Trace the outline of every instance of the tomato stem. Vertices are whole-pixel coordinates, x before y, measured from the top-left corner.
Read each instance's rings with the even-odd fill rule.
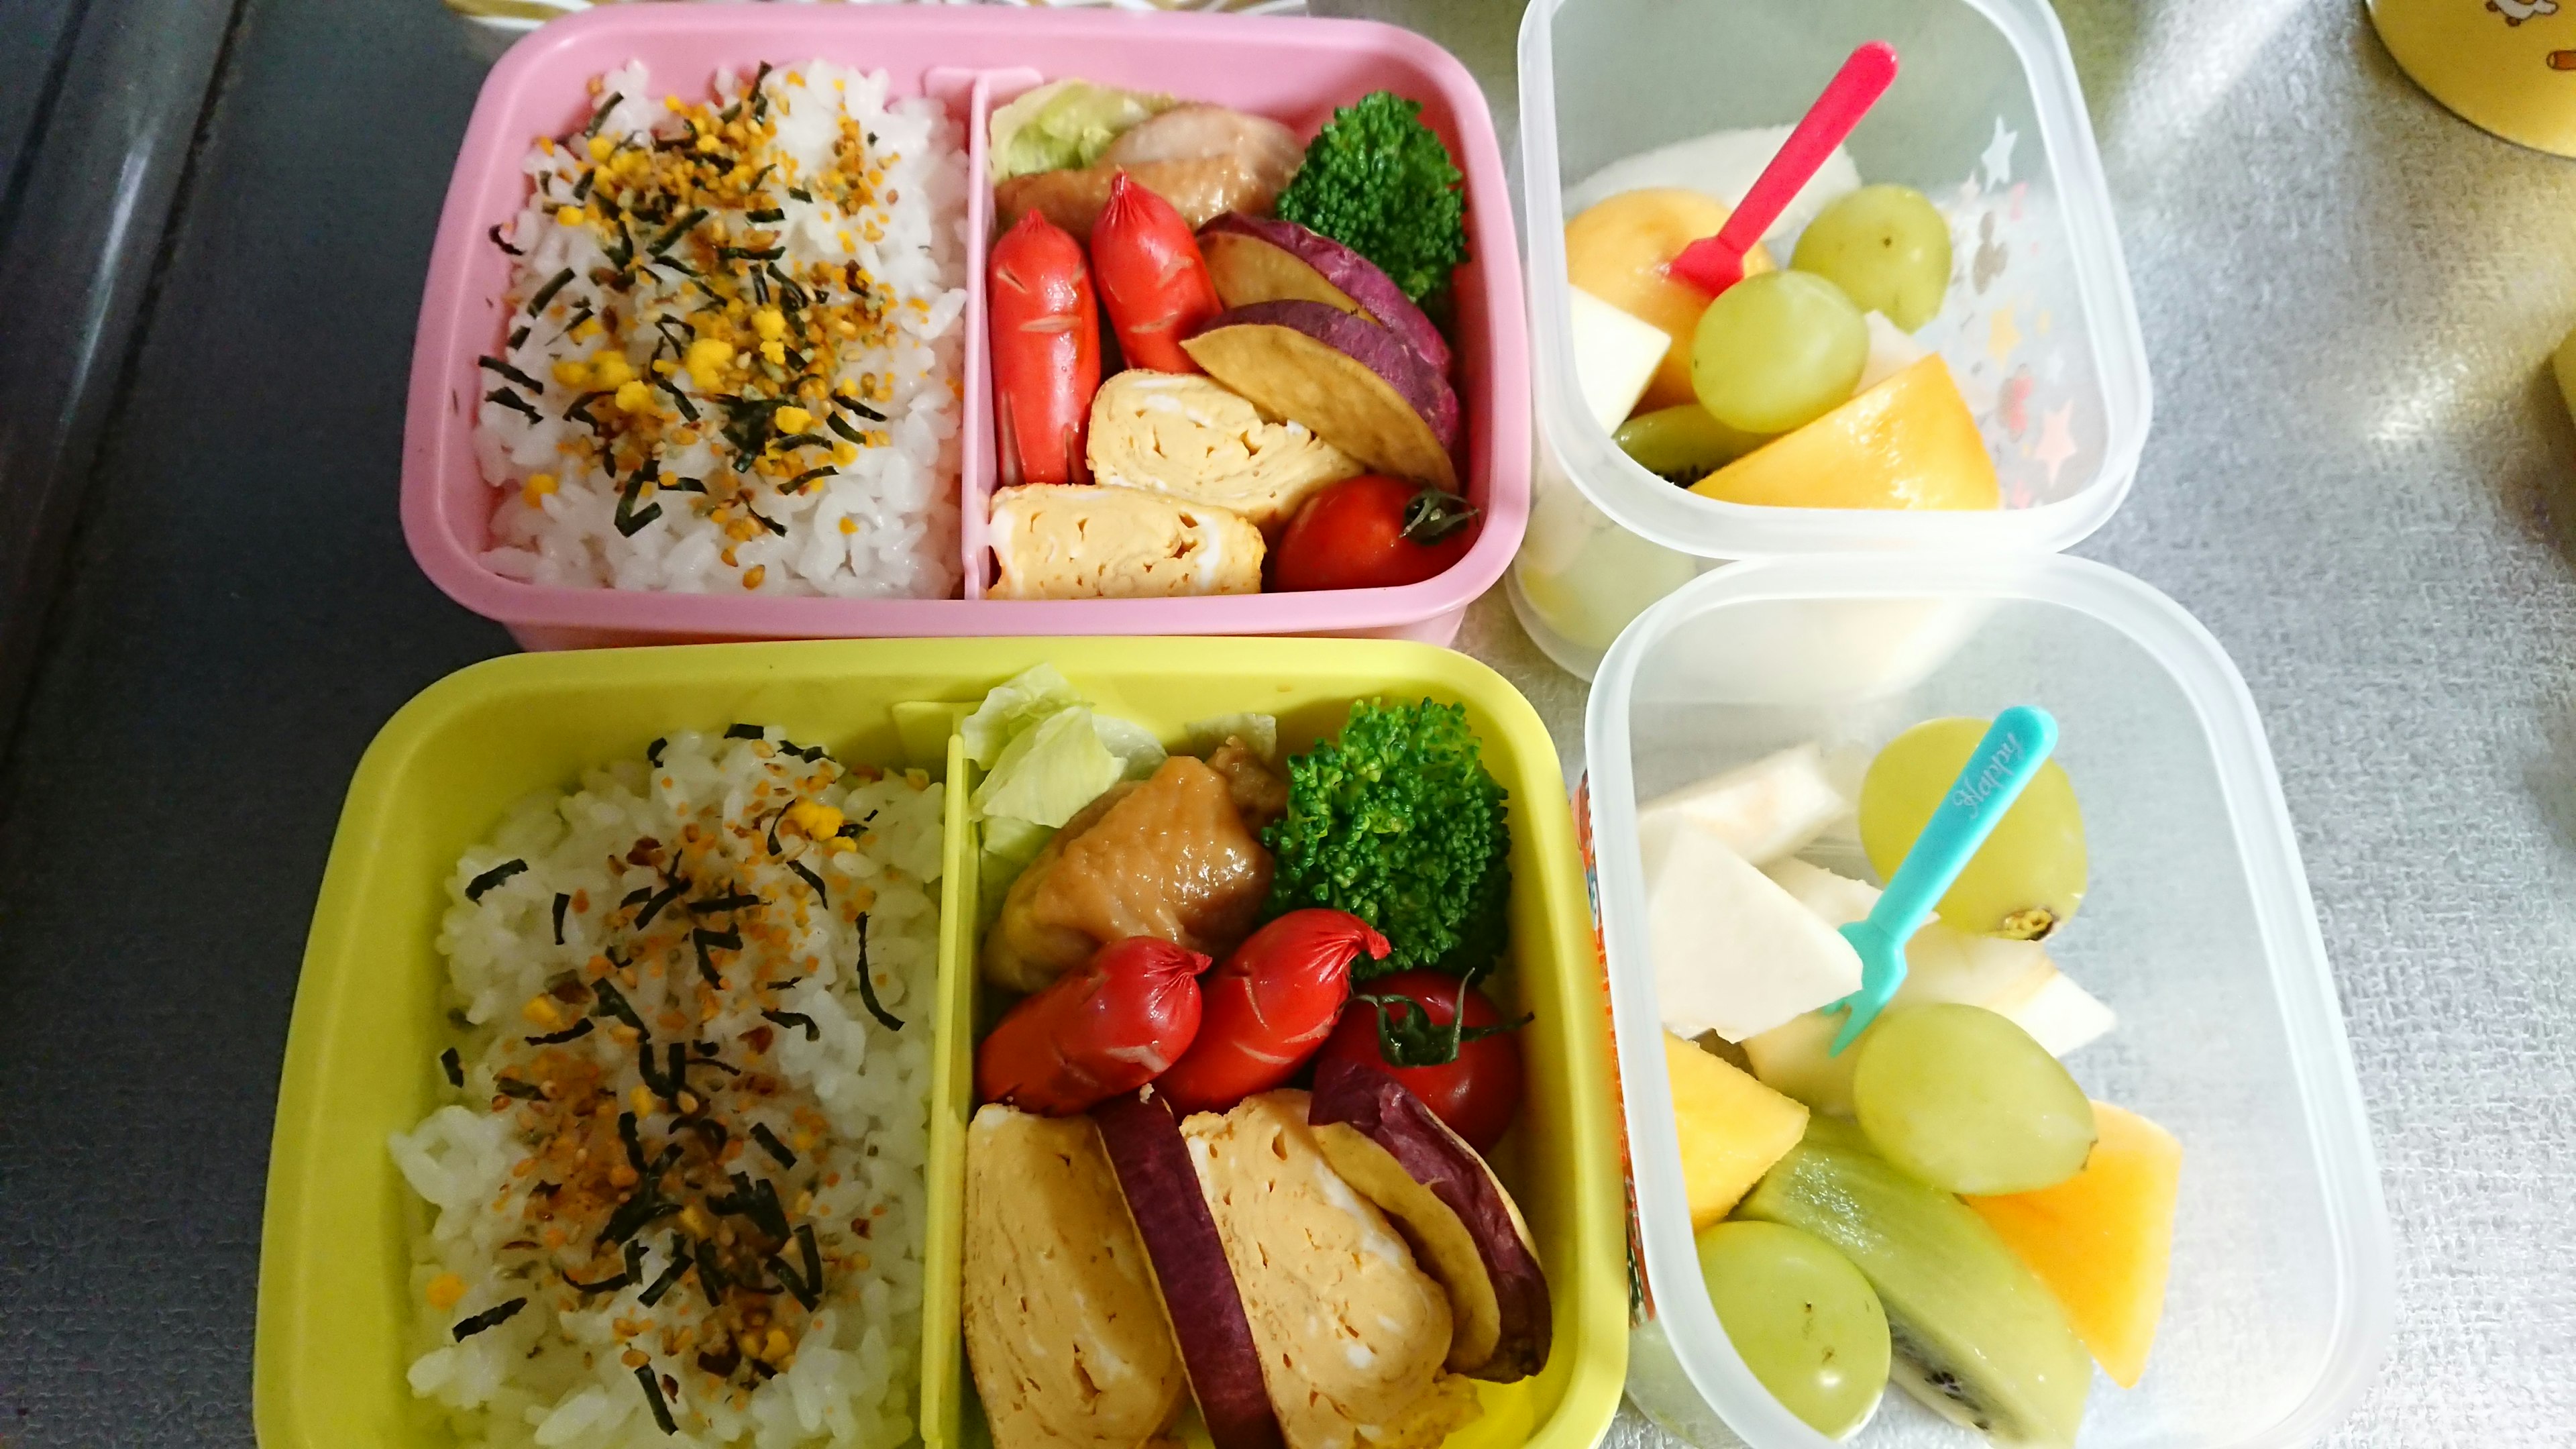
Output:
[[[1407,502],[1399,532],[1402,537],[1420,546],[1430,546],[1465,528],[1479,516],[1482,511],[1467,504],[1463,498],[1435,487],[1425,487]]]
[[[1467,995],[1489,968],[1479,967],[1460,978],[1458,996],[1448,1023],[1432,1023],[1431,1013],[1409,997],[1399,995],[1355,994],[1353,1001],[1368,1003],[1377,1013],[1380,1055],[1388,1066],[1415,1068],[1454,1064],[1465,1044],[1514,1031],[1534,1020],[1534,1013],[1525,1013],[1517,1019],[1475,1028],[1464,1027]]]

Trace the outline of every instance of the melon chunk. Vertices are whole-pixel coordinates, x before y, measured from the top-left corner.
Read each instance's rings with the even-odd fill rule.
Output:
[[[1944,360],[1932,354],[1813,421],[1774,440],[1692,484],[1692,493],[1726,502],[1790,507],[1902,509],[1996,509],[2002,504],[1995,464]]]
[[[2015,1195],[1964,1198],[2051,1290],[2094,1359],[2124,1389],[2139,1382],[2161,1317],[2169,1269],[2182,1147],[2170,1133],[2142,1116],[2096,1101],[2094,1111],[2099,1140],[2079,1174],[2050,1188]]]
[[[1666,1032],[1664,1043],[1687,1196],[1695,1234],[1722,1220],[1763,1175],[1799,1142],[1808,1124],[1809,1109],[1690,1042]]]

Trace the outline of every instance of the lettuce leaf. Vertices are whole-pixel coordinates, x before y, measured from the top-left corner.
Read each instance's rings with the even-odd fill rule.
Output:
[[[960,726],[970,760],[980,767],[993,770],[1009,744],[1023,732],[1060,710],[1087,704],[1053,665],[1041,663],[991,690],[979,706]]]
[[[1150,778],[1167,758],[1167,752],[1150,731],[1132,721],[1117,717],[1094,714],[1092,722],[1103,746],[1122,763],[1121,779],[1141,781]]]
[[[1220,749],[1229,737],[1239,738],[1265,762],[1275,764],[1277,759],[1277,721],[1273,715],[1254,713],[1240,713],[1189,722],[1184,728],[1188,753],[1204,757]]]
[[[1078,79],[1064,79],[1034,88],[994,111],[990,123],[990,170],[994,182],[1048,170],[1086,167],[1096,162],[1118,135],[1178,103],[1172,96],[1119,90]]]
[[[970,801],[986,818],[1009,817],[1048,827],[1059,827],[1124,776],[1126,766],[1103,744],[1090,710],[1078,706],[1061,709],[1009,742]]]

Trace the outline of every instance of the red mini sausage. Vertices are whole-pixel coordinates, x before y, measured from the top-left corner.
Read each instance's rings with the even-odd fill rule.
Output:
[[[1048,1116],[1072,1115],[1152,1080],[1186,1052],[1200,1029],[1203,1002],[1196,976],[1210,965],[1209,957],[1151,937],[1131,937],[1103,946],[1084,967],[1067,973],[1011,1009],[977,1049],[976,1086],[980,1098]]]
[[[1100,291],[1124,358],[1130,366],[1170,373],[1201,372],[1179,342],[1223,309],[1190,226],[1170,202],[1121,172],[1112,179],[1108,201],[1092,233],[1091,245]]]
[[[1179,1114],[1226,1110],[1247,1096],[1284,1084],[1327,1040],[1350,993],[1350,966],[1363,949],[1374,959],[1384,959],[1391,944],[1363,920],[1343,912],[1311,908],[1289,912],[1266,925],[1240,946],[1204,983],[1204,1016],[1195,1042],[1155,1083]]]
[[[990,319],[994,387],[1004,483],[1060,484],[1084,481],[1084,438],[1091,404],[1100,382],[1101,352],[1091,278],[1078,241],[1034,211],[993,245],[991,256]]]

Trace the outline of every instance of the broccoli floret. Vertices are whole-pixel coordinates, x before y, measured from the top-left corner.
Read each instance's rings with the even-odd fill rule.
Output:
[[[1467,259],[1460,174],[1438,136],[1418,118],[1421,104],[1381,90],[1338,110],[1309,146],[1301,167],[1275,204],[1276,215],[1344,243],[1381,268],[1416,302],[1445,285],[1455,267]]]
[[[1268,914],[1315,906],[1345,911],[1369,921],[1393,947],[1384,961],[1354,961],[1356,980],[1425,965],[1461,974],[1494,963],[1506,943],[1510,837],[1504,809],[1507,794],[1483,766],[1462,705],[1355,703],[1339,737],[1289,761],[1290,797],[1287,814],[1264,832],[1276,860]]]

